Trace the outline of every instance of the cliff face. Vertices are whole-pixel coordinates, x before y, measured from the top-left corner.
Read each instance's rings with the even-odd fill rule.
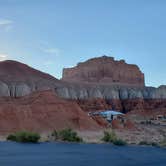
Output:
[[[79,63],[76,67],[63,69],[63,75],[62,80],[69,82],[88,83],[106,84],[113,85],[121,85],[136,86],[140,87],[145,85],[144,82],[144,75],[136,65],[131,65],[127,64],[124,60],[117,61],[112,58],[113,57],[102,56],[104,57],[94,58],[82,63]]]

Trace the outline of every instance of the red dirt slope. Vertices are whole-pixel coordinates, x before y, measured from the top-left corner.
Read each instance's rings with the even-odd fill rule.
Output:
[[[12,98],[1,98],[0,101],[1,105],[0,110],[0,134],[5,134],[21,130],[28,130],[40,132],[45,132],[51,131],[55,129],[60,129],[69,127],[74,129],[81,130],[92,130],[101,129],[101,127],[93,120],[88,117],[87,113],[83,112],[77,103],[72,101],[68,101],[60,98],[56,96],[54,92],[48,91],[43,91],[41,92],[36,92],[30,95],[14,99]]]

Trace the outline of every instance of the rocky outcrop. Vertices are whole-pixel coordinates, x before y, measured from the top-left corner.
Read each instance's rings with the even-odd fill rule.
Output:
[[[63,75],[62,80],[69,82],[88,83],[106,84],[113,85],[122,85],[139,86],[144,86],[144,75],[136,65],[132,65],[128,64],[123,60],[117,61],[113,59],[115,58],[104,56],[103,57],[95,58],[89,60],[85,62],[79,63],[76,67],[68,68],[63,69]]]

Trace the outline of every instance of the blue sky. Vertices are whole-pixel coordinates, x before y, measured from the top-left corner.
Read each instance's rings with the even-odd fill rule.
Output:
[[[0,60],[9,59],[18,60],[45,72],[49,73],[60,79],[63,67],[70,67],[81,61],[83,61],[96,56],[107,55],[115,57],[116,60],[125,59],[127,63],[137,64],[145,74],[146,85],[151,86],[158,86],[166,83],[166,0],[26,0],[0,0]]]

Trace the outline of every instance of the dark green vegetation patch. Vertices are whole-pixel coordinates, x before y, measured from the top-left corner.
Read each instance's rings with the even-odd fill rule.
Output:
[[[64,130],[57,131],[55,130],[52,134],[52,135],[55,141],[56,140],[64,141],[73,142],[83,142],[82,138],[79,137],[76,132],[71,129],[62,129]]]
[[[7,140],[12,141],[26,143],[30,142],[28,143],[37,143],[39,141],[40,137],[41,136],[37,133],[25,131],[21,131],[17,132],[13,134],[8,135]]]
[[[127,144],[124,140],[117,138],[117,137],[114,131],[109,131],[111,132],[105,131],[104,134],[104,138],[103,136],[102,141],[107,142],[115,144],[113,145],[123,146]]]

